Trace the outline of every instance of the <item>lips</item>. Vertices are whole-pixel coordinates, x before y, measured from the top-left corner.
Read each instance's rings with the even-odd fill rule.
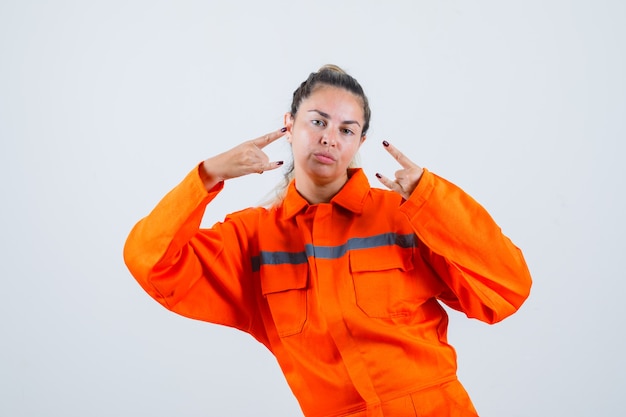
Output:
[[[325,164],[329,164],[333,163],[337,160],[334,156],[327,152],[317,152],[313,154],[317,161],[318,161]]]

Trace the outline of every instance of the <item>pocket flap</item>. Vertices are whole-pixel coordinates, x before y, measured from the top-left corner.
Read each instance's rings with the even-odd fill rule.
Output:
[[[265,265],[260,268],[261,289],[264,295],[298,289],[303,289],[307,288],[308,278],[308,263],[293,265]]]
[[[398,269],[402,271],[408,271],[414,269],[413,260],[413,248],[408,248],[390,247],[388,248],[382,248],[354,250],[350,252],[350,267],[352,272],[370,272],[394,269]]]

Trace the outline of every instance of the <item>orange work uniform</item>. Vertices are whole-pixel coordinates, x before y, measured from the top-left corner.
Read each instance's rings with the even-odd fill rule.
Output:
[[[531,279],[521,252],[504,235],[486,211],[458,187],[426,170],[417,187],[406,202],[398,193],[371,187],[361,169],[350,170],[348,182],[329,203],[311,205],[298,194],[292,181],[284,201],[274,208],[250,208],[232,214],[209,229],[199,229],[205,208],[223,188],[223,182],[207,192],[196,169],[162,199],[152,212],[134,227],[125,245],[125,262],[142,287],[163,306],[186,317],[234,327],[251,334],[274,354],[305,416],[477,416],[471,402],[456,377],[456,354],[447,341],[447,315],[438,300],[475,318],[492,324],[515,312],[530,293]]]

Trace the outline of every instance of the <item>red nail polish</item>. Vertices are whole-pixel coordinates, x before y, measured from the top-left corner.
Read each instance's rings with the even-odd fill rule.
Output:
[[[385,139],[382,143],[385,147],[388,147],[389,145],[389,141],[388,143]]]
[[[283,133],[287,131],[287,128],[285,127],[283,127],[280,131]]]
[[[378,173],[376,173],[375,176],[380,179],[381,177],[382,179],[382,175]]]
[[[276,164],[277,165],[279,166],[283,165],[284,161],[277,161]]]

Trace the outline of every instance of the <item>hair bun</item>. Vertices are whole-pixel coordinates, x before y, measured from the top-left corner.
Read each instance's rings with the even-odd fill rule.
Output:
[[[346,73],[343,69],[338,66],[334,64],[325,64],[327,65],[323,65],[318,71],[318,72],[327,71],[335,72],[343,74],[347,74]]]

